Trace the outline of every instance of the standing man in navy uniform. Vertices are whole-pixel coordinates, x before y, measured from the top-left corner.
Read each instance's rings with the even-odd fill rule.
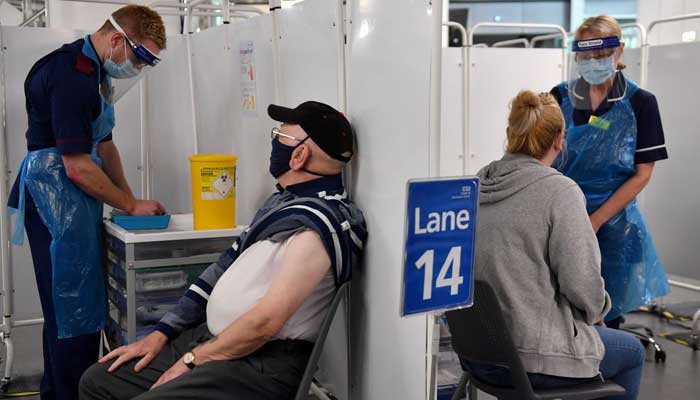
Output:
[[[10,207],[19,211],[13,241],[21,244],[25,228],[29,240],[44,319],[43,337],[44,373],[41,385],[41,399],[75,400],[78,396],[78,385],[81,375],[98,358],[100,334],[106,319],[106,303],[101,251],[102,211],[103,202],[134,215],[152,215],[164,213],[164,207],[156,201],[136,200],[125,178],[119,154],[112,140],[114,117],[112,78],[118,79],[136,77],[144,68],[156,66],[159,53],[166,46],[165,30],[162,20],[156,12],[144,6],[128,5],[113,13],[97,32],[65,45],[42,58],[31,68],[25,81],[26,108],[28,116],[27,152],[10,197]]]

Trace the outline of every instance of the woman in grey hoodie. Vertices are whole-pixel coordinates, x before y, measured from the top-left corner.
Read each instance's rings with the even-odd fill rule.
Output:
[[[479,218],[477,236],[475,278],[488,282],[495,290],[517,349],[534,387],[554,387],[570,385],[599,376],[614,381],[625,388],[628,393],[622,399],[635,399],[638,393],[645,352],[639,341],[631,335],[598,325],[610,308],[610,299],[605,291],[600,269],[601,258],[598,243],[586,212],[584,196],[575,182],[551,168],[551,164],[564,147],[565,121],[556,100],[549,94],[523,91],[512,101],[507,132],[507,154],[500,160],[493,162],[478,173],[481,181]],[[473,364],[465,360],[465,366],[478,376],[495,384],[508,384],[509,374],[499,367]]]

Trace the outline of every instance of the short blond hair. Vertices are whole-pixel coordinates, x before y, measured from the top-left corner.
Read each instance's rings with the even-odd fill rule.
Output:
[[[565,122],[562,112],[555,98],[550,93],[543,93],[537,94],[528,90],[523,90],[511,101],[511,109],[508,120],[507,137],[507,152],[511,154],[525,154],[538,159],[543,158],[559,136],[564,132]]]
[[[622,41],[622,30],[618,22],[615,18],[605,15],[596,16],[587,18],[577,29],[575,33],[575,39],[579,40],[586,34],[594,35],[600,37],[615,36]],[[627,68],[625,64],[619,62],[617,66],[618,69],[622,69]]]
[[[112,16],[130,38],[141,41],[148,39],[152,40],[161,50],[166,49],[166,38],[165,27],[162,18],[156,11],[146,6],[134,4],[131,4],[120,8],[113,13]],[[101,32],[111,32],[117,29],[108,21],[98,30]]]

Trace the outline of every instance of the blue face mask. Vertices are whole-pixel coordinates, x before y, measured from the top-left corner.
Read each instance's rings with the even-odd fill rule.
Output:
[[[112,50],[110,47],[110,54],[108,60],[104,62],[104,67],[106,71],[109,76],[115,79],[125,79],[132,78],[136,76],[140,73],[140,70],[136,68],[126,55],[126,40],[124,43],[125,60],[121,63],[117,64],[111,58],[112,54]]]
[[[276,139],[272,139],[272,147],[269,170],[270,174],[276,179],[291,169],[290,162],[294,150],[306,141],[308,137],[304,139],[295,146],[289,146],[282,143]],[[311,171],[303,167],[302,170],[310,174],[323,177],[328,176],[333,176],[338,174],[325,174]]]
[[[270,162],[269,173],[276,179],[291,169],[289,165],[293,152],[297,146],[287,146],[276,139],[272,139],[272,149],[270,157]]]
[[[590,58],[592,59],[576,61],[577,70],[586,82],[593,85],[599,85],[611,79],[615,72],[614,54],[609,57],[598,59]]]

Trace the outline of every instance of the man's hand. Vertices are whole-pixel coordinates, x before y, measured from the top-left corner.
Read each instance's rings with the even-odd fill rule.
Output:
[[[174,365],[161,375],[161,376],[151,388],[151,390],[172,380],[177,378],[182,375],[190,371],[190,369],[184,362],[183,358],[180,358]]]
[[[142,339],[129,345],[120,347],[114,350],[99,360],[99,363],[105,363],[116,358],[108,370],[108,372],[114,372],[123,364],[135,358],[143,357],[135,366],[134,371],[138,372],[144,368],[160,353],[167,342],[167,337],[161,332],[155,331]]]
[[[159,202],[152,200],[134,200],[132,204],[128,210],[125,210],[131,215],[138,216],[142,216],[161,215],[165,213],[165,209]]]

